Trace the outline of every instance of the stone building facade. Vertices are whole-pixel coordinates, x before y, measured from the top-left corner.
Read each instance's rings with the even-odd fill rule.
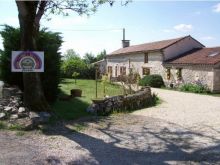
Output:
[[[211,91],[216,92],[220,92],[220,47],[212,48],[207,48],[201,43],[190,36],[187,36],[179,38],[173,39],[160,41],[138,45],[130,46],[119,49],[106,56],[106,72],[113,78],[123,74],[128,74],[131,70],[138,73],[142,77],[149,74],[160,74],[163,78],[167,86],[174,85],[178,85],[184,83],[200,83],[207,86]]]

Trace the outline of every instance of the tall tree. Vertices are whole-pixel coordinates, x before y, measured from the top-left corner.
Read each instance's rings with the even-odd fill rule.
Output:
[[[107,57],[106,56],[107,54],[105,49],[99,53],[96,58],[97,60],[98,61],[103,59]]]
[[[75,49],[70,49],[66,50],[66,52],[64,54],[64,58],[65,60],[76,59],[80,59],[80,55],[73,50]]]
[[[91,53],[86,53],[83,58],[83,60],[84,60],[86,64],[90,64],[97,61],[95,56]]]
[[[52,13],[53,14],[61,14],[68,15],[69,10],[73,11],[79,14],[89,14],[92,12],[96,11],[98,6],[107,2],[111,5],[114,3],[114,0],[91,0],[93,1],[87,0],[51,0],[43,1],[45,0],[30,1],[26,1],[16,0],[18,11],[18,15],[21,33],[21,50],[25,51],[28,50],[37,50],[36,42],[36,38],[38,34],[40,26],[40,21],[42,17],[45,13],[48,14]],[[32,110],[37,111],[49,111],[50,108],[44,96],[44,92],[43,92],[39,73],[23,73],[24,91],[24,101],[27,107],[28,107]],[[125,0],[125,5],[127,2]]]

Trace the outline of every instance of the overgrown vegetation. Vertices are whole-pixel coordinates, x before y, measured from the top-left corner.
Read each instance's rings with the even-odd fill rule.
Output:
[[[189,84],[184,84],[180,86],[179,90],[182,91],[190,92],[197,93],[207,93],[205,94],[210,93],[210,90],[208,89],[209,88],[201,84],[197,84],[187,83]]]
[[[158,88],[160,88],[164,86],[164,82],[161,75],[153,74],[151,75],[147,75],[140,80],[139,83],[140,86],[148,86]]]
[[[60,81],[60,72],[61,56],[59,52],[60,46],[61,48],[62,40],[60,34],[61,33],[57,33],[51,32],[46,29],[42,29],[40,32],[36,42],[37,42],[38,51],[44,51],[44,71],[45,72],[41,73],[42,84],[44,91],[45,96],[48,101],[51,102],[55,101],[58,93],[58,85]],[[4,50],[1,54],[1,65],[0,63],[1,76],[2,80],[12,85],[18,85],[22,90],[23,88],[23,80],[22,73],[16,73],[11,72],[11,51],[16,51],[20,50],[20,29],[5,25],[3,30],[0,33],[3,39],[3,42]]]
[[[0,131],[2,129],[3,131],[3,129],[7,130],[16,131],[20,131],[20,134],[19,132],[15,133],[19,136],[19,135],[22,136],[21,134],[23,134],[25,133],[21,130],[24,130],[24,127],[20,126],[22,125],[16,124],[9,124],[5,121],[0,121]],[[21,133],[22,132],[24,133]]]

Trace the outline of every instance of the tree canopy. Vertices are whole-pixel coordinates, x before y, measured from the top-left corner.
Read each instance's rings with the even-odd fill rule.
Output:
[[[37,50],[36,40],[39,32],[40,26],[40,21],[43,15],[49,16],[51,14],[60,14],[67,15],[71,11],[75,12],[81,15],[86,14],[88,15],[96,11],[99,6],[105,3],[109,3],[111,6],[116,0],[91,0],[93,1],[87,0],[51,0],[23,1],[17,0],[16,2],[18,10],[18,15],[21,33],[21,39],[20,50],[26,51]],[[23,73],[24,91],[24,101],[26,106],[30,109],[36,111],[51,111],[50,107],[45,98],[39,73]],[[126,1],[121,1],[122,5],[128,4],[129,0],[124,0]]]

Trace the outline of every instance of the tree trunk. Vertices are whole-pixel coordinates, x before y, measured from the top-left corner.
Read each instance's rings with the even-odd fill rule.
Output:
[[[16,1],[18,7],[20,28],[21,34],[21,50],[24,51],[35,51],[37,50],[36,43],[36,38],[39,30],[35,24],[35,19],[38,1]],[[24,100],[25,106],[27,106],[30,110],[35,111],[50,111],[50,107],[45,98],[41,83],[40,74],[41,73],[23,73],[24,93]]]

